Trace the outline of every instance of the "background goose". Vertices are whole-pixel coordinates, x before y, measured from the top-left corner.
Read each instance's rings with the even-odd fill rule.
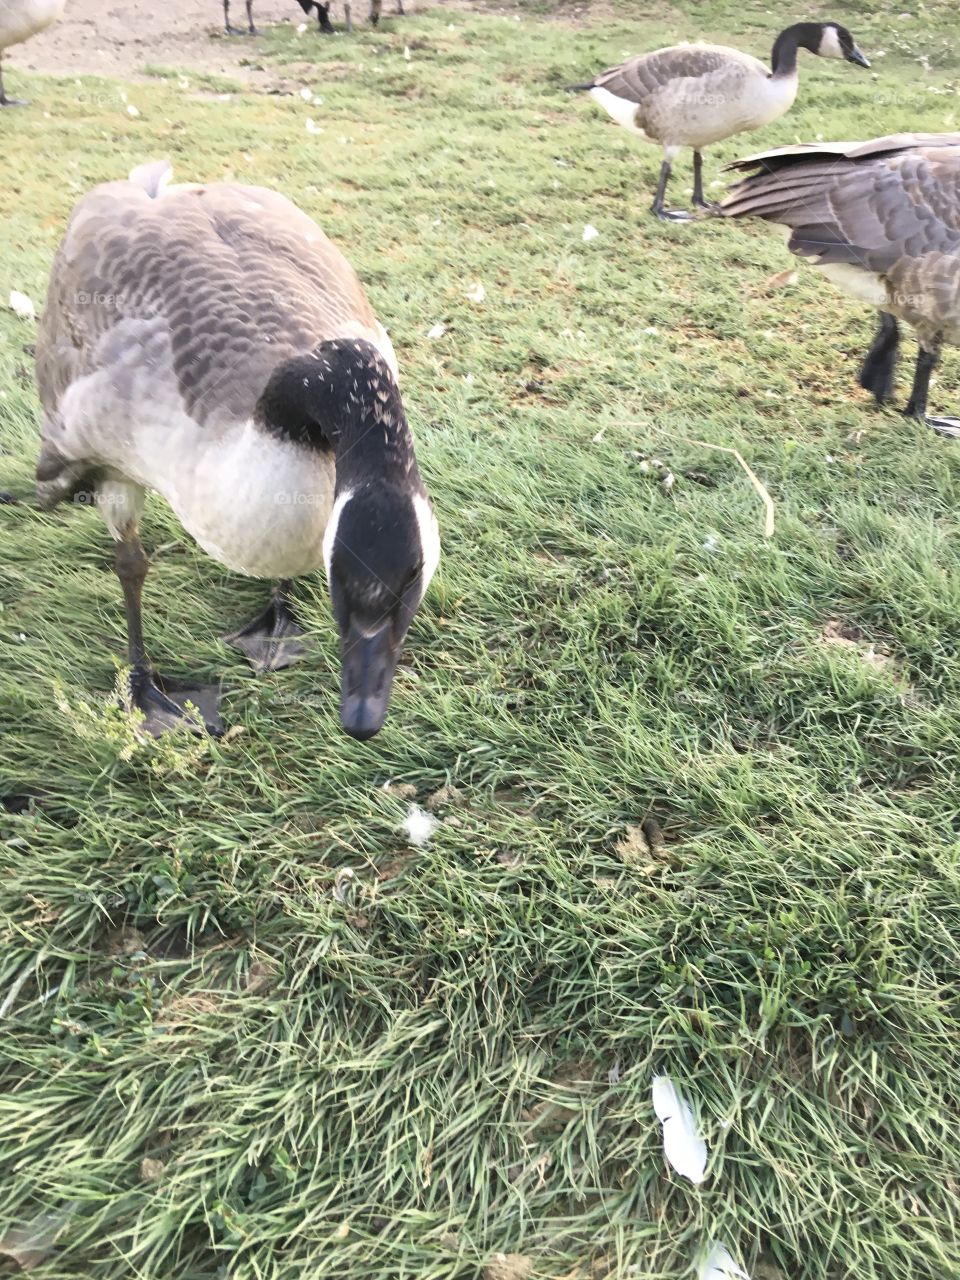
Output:
[[[63,12],[65,0],[0,0],[0,107],[27,105],[23,101],[7,98],[4,89],[2,74],[2,56],[6,49],[28,39],[54,22]]]
[[[753,171],[725,199],[721,210],[727,217],[758,216],[782,226],[792,252],[808,259],[844,291],[881,309],[881,323],[860,372],[860,382],[881,404],[892,395],[899,340],[898,318],[916,329],[919,347],[912,392],[905,414],[927,422],[945,435],[960,436],[960,419],[926,416],[929,381],[944,342],[960,344],[960,133],[938,135],[901,134],[865,142],[791,146],[753,156],[729,167]]]
[[[37,345],[37,372],[44,414],[37,478],[40,502],[48,507],[89,486],[116,544],[116,565],[126,602],[132,702],[146,714],[148,730],[157,734],[182,719],[185,699],[206,710],[208,728],[219,728],[210,689],[178,687],[157,677],[143,651],[140,598],[148,565],[137,534],[146,488],[160,492],[198,543],[222,565],[251,576],[286,579],[314,571],[323,562],[342,643],[341,718],[347,733],[366,739],[382,727],[402,641],[439,560],[439,541],[397,384],[395,354],[350,265],[312,220],[277,192],[232,184],[165,186],[170,167],[161,162],[133,171],[129,180],[98,186],[77,204],[56,257]],[[281,591],[263,615],[232,638],[260,669],[286,665],[298,656],[297,628]]]
[[[773,45],[770,71],[758,59],[732,48],[703,44],[681,44],[634,57],[572,90],[586,90],[621,125],[645,139],[663,144],[664,156],[652,211],[660,219],[688,220],[687,212],[664,210],[664,199],[673,161],[681,146],[694,148],[694,204],[702,208],[712,208],[704,199],[702,180],[702,149],[742,131],[753,130],[780,118],[793,105],[798,89],[797,53],[801,47],[821,57],[841,58],[865,67],[870,65],[845,28],[834,22],[796,24],[782,31]]]

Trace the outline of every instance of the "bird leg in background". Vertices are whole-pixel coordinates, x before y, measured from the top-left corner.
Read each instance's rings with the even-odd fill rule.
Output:
[[[872,393],[877,404],[881,405],[893,396],[900,335],[897,319],[888,313],[881,313],[879,326],[864,360],[859,377],[860,386]]]
[[[344,10],[346,31],[351,34],[353,30],[352,17],[352,9],[350,0],[344,0],[343,6]]]
[[[316,0],[315,7],[317,12],[318,24],[320,30],[327,34],[334,34],[334,28],[329,17],[329,13],[330,3],[321,3]],[[309,6],[304,6],[307,12],[309,12]]]
[[[928,350],[921,345],[918,353],[912,392],[904,413],[905,416],[914,418],[931,427],[940,434],[953,438],[960,439],[960,419],[951,417],[932,417],[927,415],[927,403],[930,375],[940,360],[939,340],[934,350]]]
[[[6,96],[3,84],[2,71],[2,53],[0,53],[0,108],[7,107],[15,107],[29,105],[23,100],[11,99]]]
[[[254,23],[253,14],[253,0],[246,0],[246,8],[249,32],[250,35],[257,35],[258,33]]]
[[[720,207],[717,203],[706,200],[703,193],[702,172],[702,153],[695,149],[693,155],[694,179],[692,203],[696,206],[711,212],[718,212]]]
[[[662,162],[658,184],[651,210],[654,215],[662,220],[673,221],[691,221],[691,215],[683,211],[672,211],[664,209],[664,200],[666,189],[671,173],[671,161],[665,158]]]
[[[378,25],[382,10],[382,0],[371,0],[369,18],[371,25]]]
[[[256,672],[260,673],[286,668],[308,656],[309,646],[301,639],[306,633],[298,624],[290,603],[291,581],[283,580],[274,588],[267,608],[250,622],[236,631],[223,637],[224,641],[244,653]]]
[[[136,706],[144,715],[143,728],[154,737],[185,726],[198,733],[204,730],[214,736],[222,734],[224,727],[218,711],[219,692],[215,687],[190,684],[164,679],[153,669],[146,655],[143,638],[141,604],[142,589],[149,565],[134,525],[116,546],[115,569],[124,592],[128,646],[128,659],[131,667],[126,704],[128,710]]]

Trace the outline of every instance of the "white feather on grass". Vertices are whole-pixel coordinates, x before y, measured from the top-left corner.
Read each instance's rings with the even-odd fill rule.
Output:
[[[440,824],[439,820],[416,804],[411,804],[406,817],[400,828],[406,836],[409,843],[417,847],[422,847],[426,845]]]
[[[12,290],[9,295],[9,305],[16,315],[22,319],[36,319],[35,307],[31,299],[25,294],[16,290]]]
[[[714,1241],[708,1246],[708,1250],[701,1260],[698,1271],[698,1280],[750,1280],[748,1273],[736,1263],[729,1251],[724,1245]]]
[[[680,1096],[672,1080],[667,1076],[655,1076],[652,1083],[652,1100],[655,1111],[663,1127],[664,1154],[669,1164],[680,1174],[696,1184],[704,1180],[707,1157],[707,1147],[698,1131],[695,1117],[691,1107]]]

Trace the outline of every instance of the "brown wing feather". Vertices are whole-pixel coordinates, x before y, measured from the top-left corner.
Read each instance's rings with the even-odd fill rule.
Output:
[[[752,158],[753,173],[732,189],[722,205],[725,216],[758,216],[791,228],[790,249],[823,263],[851,263],[886,276],[905,258],[918,260],[931,253],[954,255],[960,271],[960,135],[935,136],[932,143],[892,146],[889,138],[865,144],[844,144],[847,151],[786,149]]]
[[[217,409],[235,416],[250,414],[271,372],[282,360],[309,350],[324,338],[341,335],[352,325],[376,331],[376,320],[353,269],[312,220],[275,192],[229,184],[174,188],[156,200],[133,183],[114,183],[94,190],[78,205],[55,262],[37,352],[38,380],[45,409],[52,414],[71,381],[118,356],[110,343],[136,343],[139,321],[144,335],[142,358],[149,360],[158,329],[168,334],[176,378],[186,408],[202,423]]]
[[[732,49],[706,45],[678,45],[637,56],[606,70],[596,77],[592,87],[604,88],[617,96],[639,104],[671,82],[681,78],[696,78],[733,64],[741,64],[764,75],[766,69],[755,60]]]

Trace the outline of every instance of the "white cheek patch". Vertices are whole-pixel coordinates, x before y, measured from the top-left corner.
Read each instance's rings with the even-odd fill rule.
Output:
[[[413,500],[419,531],[423,567],[421,572],[422,586],[422,594],[426,593],[427,588],[438,566],[440,557],[440,542],[437,522],[429,502],[423,495],[415,494]]]
[[[836,27],[832,26],[824,26],[819,46],[817,51],[818,56],[839,59],[843,59],[845,55],[842,49]]]
[[[323,557],[328,583],[331,579],[331,571],[332,553],[336,538],[339,522],[346,504],[353,496],[353,490],[346,490],[337,497],[328,520],[324,534],[323,543]]]

